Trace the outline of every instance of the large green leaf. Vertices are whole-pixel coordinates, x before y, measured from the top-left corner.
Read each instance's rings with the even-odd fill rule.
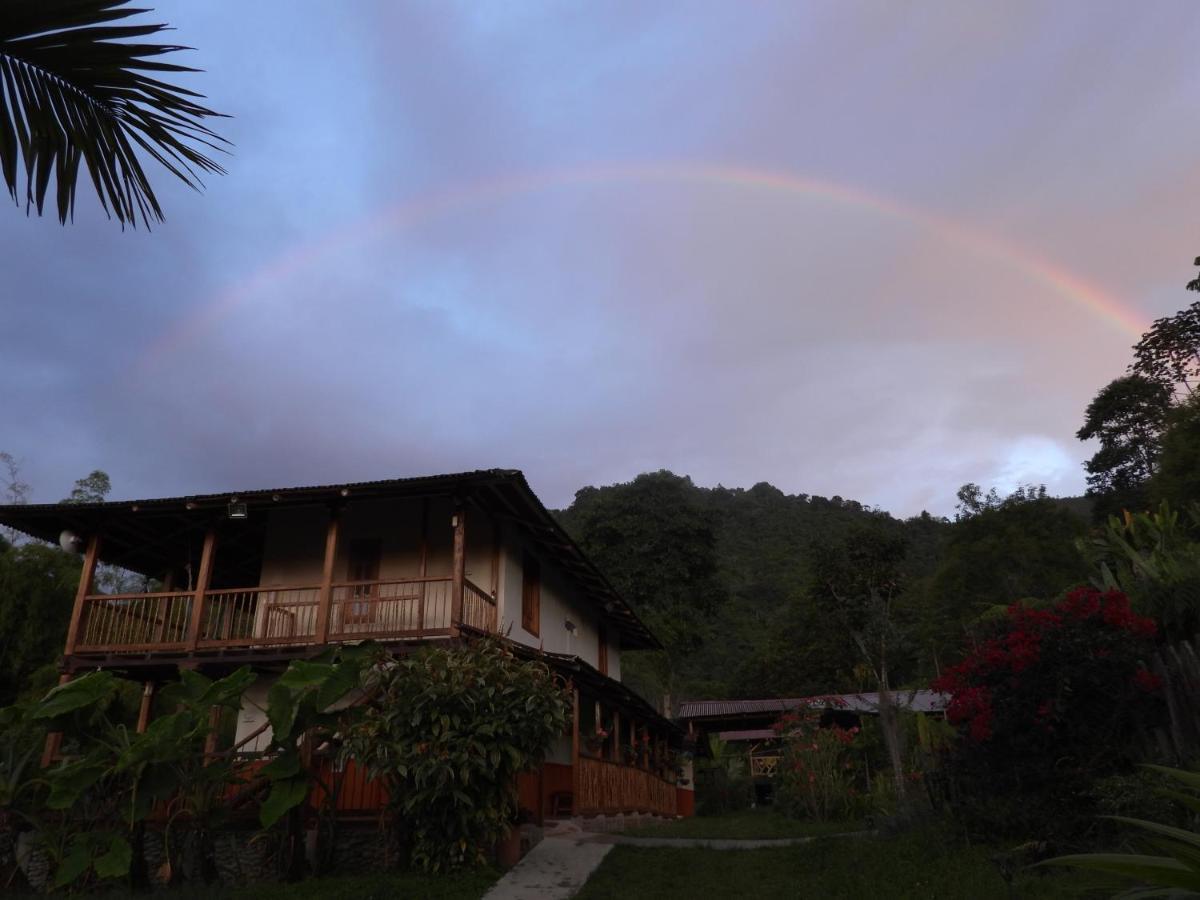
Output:
[[[33,719],[52,719],[98,703],[112,697],[117,687],[112,672],[102,671],[91,673],[56,687],[47,693],[31,714]]]
[[[89,833],[83,832],[75,835],[72,839],[71,843],[63,857],[55,874],[54,887],[60,888],[72,883],[86,872],[92,864],[92,846]]]
[[[291,690],[285,685],[275,682],[268,691],[268,719],[271,725],[273,733],[273,740],[280,743],[286,740],[291,735],[297,712],[297,702]]]
[[[224,140],[204,124],[204,119],[221,115],[197,103],[201,95],[147,74],[193,72],[189,67],[161,61],[155,57],[187,48],[178,45],[137,42],[167,28],[161,24],[105,25],[146,11],[126,6],[130,0],[5,0],[0,26],[0,172],[11,196],[19,201],[19,169],[25,172],[24,202],[42,212],[52,174],[56,183],[57,212],[63,223],[73,212],[76,183],[80,164],[87,170],[103,209],[124,224],[162,220],[164,216],[142,167],[141,158],[147,155],[194,189],[202,186],[199,172],[220,173],[224,170],[203,152],[203,148],[219,149]]]
[[[1183,863],[1174,858],[1133,854],[1097,853],[1093,854],[1079,854],[1056,857],[1034,864],[1040,866],[1061,865],[1114,873],[1154,885],[1200,891],[1200,876]]]
[[[114,835],[106,852],[96,858],[93,864],[97,875],[102,878],[116,878],[128,875],[132,860],[132,850],[130,845],[121,835]]]
[[[86,760],[47,771],[46,779],[50,784],[51,790],[46,802],[48,808],[57,810],[70,808],[77,802],[84,792],[97,783],[108,772],[108,767],[102,763]]]
[[[302,775],[295,778],[273,781],[270,793],[260,808],[260,823],[263,828],[268,828],[287,812],[300,804],[306,799],[309,789],[309,782],[306,776]]]

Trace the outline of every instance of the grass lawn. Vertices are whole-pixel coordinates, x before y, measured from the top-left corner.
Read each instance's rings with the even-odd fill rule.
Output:
[[[769,808],[764,808],[717,816],[693,816],[671,822],[628,829],[622,833],[636,837],[719,839],[765,839],[819,836],[862,830],[864,826],[857,822],[825,823],[806,822],[788,818]]]
[[[1111,896],[1111,889],[1097,892],[1091,877],[1075,873],[1019,875],[1012,895],[990,859],[991,849],[946,843],[936,832],[924,832],[897,838],[832,838],[794,847],[753,850],[660,849],[616,846],[577,896],[578,900],[636,900],[648,898],[704,896],[738,898],[844,898],[848,900],[883,897],[893,900],[930,900],[934,898],[984,900],[1039,900]]]
[[[451,875],[424,875],[412,873],[384,873],[362,876],[338,876],[307,880],[293,884],[257,883],[238,888],[209,887],[186,885],[173,889],[159,889],[141,896],[166,900],[386,900],[478,900],[502,874],[497,870],[487,868]],[[108,890],[92,895],[98,900],[130,896],[128,892]],[[23,893],[13,896],[27,898],[42,897],[47,895]]]
[[[424,875],[412,873],[397,873],[312,879],[294,884],[253,885],[228,893],[229,900],[380,900],[396,898],[420,898],[424,900],[478,900],[500,876],[501,872],[491,869],[482,869],[448,875]]]

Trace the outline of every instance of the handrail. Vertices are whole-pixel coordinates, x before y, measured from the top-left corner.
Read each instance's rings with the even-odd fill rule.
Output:
[[[85,595],[84,600],[89,601],[114,600],[143,599],[153,599],[194,596],[195,591],[173,591],[167,592],[132,593],[111,594],[97,593]]]
[[[489,592],[477,585],[469,579],[464,579],[464,585],[478,594],[479,598],[485,601],[494,607],[497,603],[496,598],[492,596]]]
[[[334,582],[330,585],[335,588],[342,587],[348,587],[367,586],[383,584],[448,582],[452,580],[452,575],[442,576],[402,576],[391,578],[385,578],[361,581],[352,581]]]

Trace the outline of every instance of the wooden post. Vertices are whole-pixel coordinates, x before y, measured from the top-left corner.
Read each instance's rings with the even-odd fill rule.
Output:
[[[142,696],[136,728],[136,732],[140,734],[145,732],[149,723],[152,703],[155,691],[155,686],[153,681],[145,681]]]
[[[47,768],[57,757],[61,746],[62,736],[62,732],[50,732],[46,736],[43,752],[40,762],[41,768]],[[72,677],[70,673],[64,673],[60,675],[59,682],[60,686],[69,682]]]
[[[332,604],[332,587],[337,547],[340,516],[338,509],[331,508],[329,520],[327,524],[321,585],[319,593],[317,615],[315,627],[315,639],[318,644],[327,644],[329,635]]]
[[[578,688],[572,687],[573,709],[572,742],[572,816],[579,816],[581,809],[581,782],[580,759],[580,697]]]
[[[209,729],[205,739],[203,752],[204,756],[204,764],[207,765],[215,754],[217,747],[218,730],[220,726],[221,712],[221,707],[217,706],[211,706],[209,713]]]
[[[462,621],[463,594],[465,574],[465,508],[462,502],[458,501],[455,506],[455,513],[452,519],[454,530],[451,611],[451,630],[456,634]]]
[[[428,573],[429,527],[429,499],[423,497],[421,511],[421,533],[419,551],[419,578],[425,579]],[[421,580],[418,597],[417,629],[422,630],[426,629],[425,616],[426,595],[428,586],[427,581]]]
[[[210,581],[216,542],[216,534],[214,528],[210,527],[205,534],[196,586],[193,597],[193,606],[188,638],[188,652],[194,652],[198,646],[203,619],[204,607],[204,595],[208,588]]]
[[[94,580],[101,540],[99,534],[93,534],[88,540],[81,573],[67,635],[64,654],[68,658],[74,653],[77,642],[87,595],[91,593]]]
[[[612,738],[613,760],[619,764],[621,763],[622,749],[620,743],[620,715],[618,710],[614,709],[613,714],[613,731]]]

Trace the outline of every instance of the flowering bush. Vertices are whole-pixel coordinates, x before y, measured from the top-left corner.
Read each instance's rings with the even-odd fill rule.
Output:
[[[1153,651],[1154,621],[1134,614],[1124,593],[1085,587],[1074,590],[1050,609],[1042,610],[1013,605],[994,636],[933,682],[934,689],[950,694],[946,719],[959,730],[960,741],[950,760],[969,810],[992,809],[982,820],[989,829],[1046,831],[1048,818],[1065,827],[1090,811],[1081,809],[1077,795],[1092,779],[1129,768],[1128,748],[1137,731],[1158,720],[1162,713],[1158,679],[1140,663]]]
[[[857,794],[852,748],[859,731],[857,725],[846,730],[836,725],[820,728],[818,713],[808,710],[801,714],[791,713],[783,716],[774,729],[786,743],[776,775],[776,802],[786,815],[823,822],[846,817],[853,807]]]

